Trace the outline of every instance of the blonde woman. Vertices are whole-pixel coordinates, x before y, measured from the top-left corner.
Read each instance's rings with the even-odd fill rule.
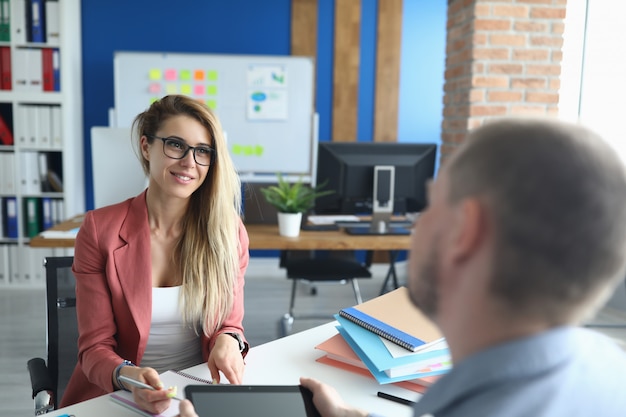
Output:
[[[77,311],[80,336],[78,362],[61,403],[65,406],[119,389],[131,390],[138,405],[153,413],[160,413],[169,406],[168,390],[161,389],[158,373],[171,369],[181,369],[207,361],[213,379],[220,381],[220,372],[232,383],[241,383],[248,346],[243,335],[244,295],[244,274],[248,265],[248,236],[240,217],[241,191],[239,179],[229,155],[218,119],[205,105],[189,97],[175,95],[162,98],[136,117],[133,124],[133,135],[143,168],[149,179],[148,188],[138,196],[120,203],[88,212],[76,240],[73,269],[77,283]],[[153,390],[136,388],[121,380],[120,376],[129,377],[157,388]]]

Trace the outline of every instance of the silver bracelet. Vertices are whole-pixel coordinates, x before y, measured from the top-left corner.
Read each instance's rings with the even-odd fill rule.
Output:
[[[119,388],[125,391],[131,392],[130,391],[125,385],[124,385],[120,379],[120,372],[123,366],[136,366],[131,361],[125,360],[121,363],[121,364],[116,367],[114,374],[116,382]]]

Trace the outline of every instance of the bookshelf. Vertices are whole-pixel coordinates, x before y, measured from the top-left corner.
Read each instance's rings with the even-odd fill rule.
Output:
[[[41,230],[84,211],[83,127],[80,0],[0,0],[0,112],[4,125],[0,123],[0,202],[2,222],[0,226],[0,289],[45,286],[45,276],[42,261],[45,256],[67,255],[69,250],[29,248],[30,238]]]

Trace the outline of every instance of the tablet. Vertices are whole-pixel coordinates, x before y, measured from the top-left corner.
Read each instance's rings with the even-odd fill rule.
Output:
[[[312,402],[312,393],[307,389],[298,385],[283,385],[279,386],[257,385],[239,385],[217,384],[215,385],[186,385],[185,390],[185,395],[194,405],[197,414],[201,417],[209,416],[214,417],[230,417],[234,416],[249,417],[274,417],[279,416],[302,417],[320,417]]]

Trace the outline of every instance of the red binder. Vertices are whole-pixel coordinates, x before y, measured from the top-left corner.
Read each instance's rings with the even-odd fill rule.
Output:
[[[12,133],[7,124],[5,121],[4,117],[0,115],[0,144],[5,145],[13,145],[14,143],[14,139]]]
[[[11,82],[12,84],[11,75],[11,54],[10,47],[6,46],[2,46],[0,49],[0,63],[1,61],[0,70],[0,89],[5,90],[12,90]]]
[[[53,61],[53,50],[48,48],[42,48],[42,67],[43,91],[54,91],[54,84]]]

